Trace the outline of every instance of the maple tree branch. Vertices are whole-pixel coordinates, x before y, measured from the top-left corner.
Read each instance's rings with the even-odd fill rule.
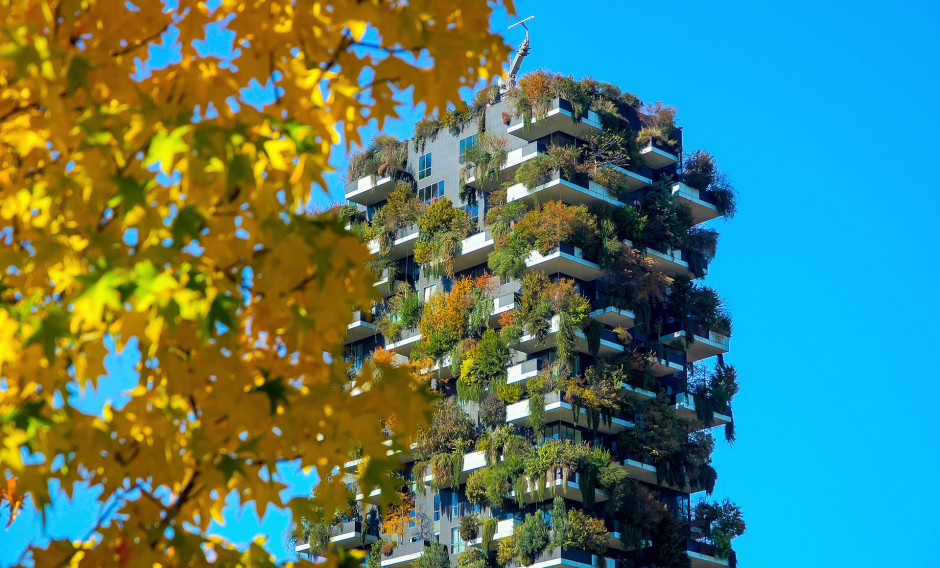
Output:
[[[123,49],[111,52],[112,57],[119,57],[127,54],[148,44],[167,30],[170,24],[168,21],[163,27],[153,34],[144,38],[133,44],[128,46]]]
[[[173,506],[168,509],[164,518],[158,526],[155,532],[155,537],[151,540],[150,545],[152,551],[163,537],[166,530],[172,521],[179,513],[183,505],[185,505],[192,496],[195,486],[195,482],[200,474],[199,469],[194,469],[192,475],[184,487]]]

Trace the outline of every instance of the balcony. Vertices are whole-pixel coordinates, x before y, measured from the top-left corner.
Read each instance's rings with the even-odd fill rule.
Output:
[[[499,520],[497,521],[496,530],[489,548],[490,551],[497,550],[497,545],[499,540],[511,537],[513,535],[515,528],[522,524],[522,520],[511,517],[511,518]],[[477,538],[466,543],[470,545],[482,546],[482,537],[477,537]]]
[[[399,567],[410,566],[414,565],[416,560],[423,556],[425,548],[430,542],[420,541],[401,544],[397,545],[389,556],[383,556],[381,563],[381,567],[394,566]]]
[[[617,166],[612,166],[613,169],[626,177],[626,182],[629,193],[652,185],[652,180],[648,177],[636,172]]]
[[[547,152],[548,144],[539,141],[535,141],[529,143],[522,147],[508,152],[506,162],[501,171],[501,179],[504,181],[510,181],[514,179],[516,169],[525,162],[534,158],[541,153]]]
[[[395,188],[397,184],[400,180],[409,178],[411,175],[403,172],[398,172],[395,174],[383,177],[373,176],[367,176],[355,181],[348,183],[345,187],[345,199],[351,202],[369,206],[379,203],[387,199],[389,195]]]
[[[527,487],[523,499],[525,503],[535,503],[553,499],[556,494],[572,500],[580,502],[584,502],[584,494],[579,483],[579,475],[576,473],[568,478],[567,484],[559,472],[553,480],[546,481],[543,490],[540,495],[539,489],[527,481]],[[595,489],[595,503],[606,501],[609,497],[607,493],[600,489]],[[510,494],[511,499],[515,499],[516,493],[514,489]]]
[[[553,200],[558,200],[570,205],[589,205],[603,204],[619,206],[624,204],[605,187],[583,176],[566,177],[562,172],[556,170],[547,174],[538,180],[540,184],[530,189],[520,183],[513,184],[507,190],[507,202],[523,200],[531,207],[538,202],[542,203]]]
[[[717,568],[730,566],[729,560],[725,559],[721,559],[716,556],[715,547],[711,545],[691,539],[687,539],[686,553],[690,557],[692,568]]]
[[[464,454],[463,459],[463,466],[459,478],[461,484],[465,483],[470,474],[474,471],[482,468],[486,466],[485,454],[481,451],[477,451]],[[438,487],[442,488],[451,486],[452,478],[448,475],[446,479],[437,480]],[[434,481],[434,477],[430,472],[424,476],[423,480],[427,483]]]
[[[675,408],[677,416],[688,421],[698,421],[698,416],[696,405],[696,397],[688,393],[676,393],[674,409]],[[726,414],[715,411],[713,413],[713,424],[708,427],[721,426],[732,421],[732,417]]]
[[[679,160],[675,150],[657,138],[654,138],[648,146],[639,151],[648,167],[656,170],[676,164]]]
[[[684,364],[681,360],[680,354],[667,351],[662,357],[657,357],[649,368],[649,372],[656,377],[664,377],[678,372],[682,372],[685,368]]]
[[[494,248],[494,241],[488,229],[468,237],[462,240],[461,245],[461,252],[454,260],[454,271],[458,272],[477,265],[487,262],[489,254]]]
[[[632,311],[612,306],[607,306],[592,311],[589,316],[603,324],[613,328],[620,326],[626,329],[630,329],[634,326],[635,320],[635,315]],[[595,302],[595,304],[600,303],[606,303],[602,301],[600,302]]]
[[[511,366],[507,370],[507,384],[525,381],[529,378],[536,376],[539,372],[539,359],[529,359]]]
[[[730,349],[730,338],[718,332],[708,330],[702,326],[690,326],[689,329],[683,329],[661,336],[660,341],[664,344],[680,350],[685,349],[687,361],[692,362],[703,360],[710,357],[727,353]],[[692,341],[686,349],[687,338],[691,335]]]
[[[525,568],[547,568],[559,566],[574,568],[620,568],[622,561],[604,556],[595,555],[585,551],[568,549],[558,547],[543,552],[536,556],[534,563]],[[519,564],[515,560],[509,564],[509,568],[519,568]]]
[[[372,322],[372,314],[360,311],[356,309],[353,313],[352,322],[347,325],[347,333],[343,344],[350,344],[375,335],[379,333],[377,328]]]
[[[537,270],[549,275],[559,273],[585,281],[593,281],[603,276],[607,273],[596,263],[585,259],[581,249],[568,243],[561,243],[556,249],[544,256],[537,251],[531,251],[526,260],[526,267],[530,270]]]
[[[388,256],[393,260],[397,260],[405,257],[413,253],[414,247],[418,237],[419,231],[417,223],[400,229],[395,234],[395,238],[389,251]],[[374,239],[367,244],[371,255],[378,255],[380,251],[380,246],[378,240]]]
[[[551,319],[547,333],[543,341],[539,341],[534,334],[523,334],[515,350],[530,354],[546,349],[552,348],[557,345],[557,333],[559,329],[560,316],[556,315]],[[597,357],[608,357],[625,352],[624,346],[620,344],[618,338],[612,331],[604,329],[601,336]],[[575,334],[575,349],[580,353],[591,354],[587,338],[583,331],[577,330]]]
[[[692,279],[696,279],[696,275],[690,270],[688,262],[683,259],[685,253],[680,250],[670,250],[664,253],[648,247],[645,250],[646,255],[652,260],[654,268],[672,277],[684,275]],[[623,240],[625,245],[635,248],[631,240]]]
[[[507,130],[508,134],[530,141],[534,141],[555,132],[563,132],[580,139],[584,139],[588,136],[600,132],[602,128],[600,117],[595,111],[589,111],[577,122],[573,117],[572,108],[569,101],[559,97],[551,101],[547,114],[542,118],[533,117],[527,129],[521,116],[513,117]]]
[[[346,548],[362,546],[378,539],[378,527],[375,527],[371,530],[360,521],[348,521],[333,527],[334,536],[331,537],[331,542]]]
[[[697,189],[690,187],[685,184],[680,182],[673,185],[672,190],[673,199],[688,206],[692,212],[694,224],[699,224],[721,216],[716,206],[702,199],[701,192]]]
[[[421,334],[419,330],[415,328],[411,328],[402,331],[398,340],[385,344],[385,349],[392,352],[406,356],[410,354],[414,347],[421,340]]]
[[[562,421],[579,426],[589,427],[586,409],[581,408],[576,422],[572,407],[569,403],[562,401],[561,391],[545,394],[544,423],[549,423],[555,421]],[[529,406],[529,398],[516,403],[508,405],[506,409],[506,423],[528,426],[530,413]],[[633,423],[623,418],[613,417],[609,424],[602,419],[597,431],[608,434],[614,434],[633,427]]]

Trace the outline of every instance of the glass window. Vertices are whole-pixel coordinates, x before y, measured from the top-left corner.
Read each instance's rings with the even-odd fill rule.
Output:
[[[419,180],[430,176],[431,172],[432,156],[430,152],[419,157]]]
[[[444,181],[442,180],[418,190],[418,197],[425,203],[429,203],[439,200],[444,194]]]
[[[478,224],[479,220],[479,201],[475,200],[470,204],[464,206],[465,211],[467,211],[468,215],[471,219],[472,224],[475,228]]]
[[[452,497],[451,503],[452,505],[452,516],[456,518],[459,516],[459,494],[455,491],[451,493]]]
[[[452,530],[452,547],[451,554],[456,554],[466,551],[466,544],[464,540],[460,537],[460,528],[455,526]]]
[[[459,143],[459,152],[460,156],[463,156],[467,150],[475,146],[477,135],[473,135],[462,139]]]
[[[434,495],[433,514],[433,521],[440,521],[441,504],[440,493]]]

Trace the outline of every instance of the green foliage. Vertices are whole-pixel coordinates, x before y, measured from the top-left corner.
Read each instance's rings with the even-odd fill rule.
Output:
[[[412,291],[411,286],[406,283],[400,283],[396,292],[388,301],[388,308],[376,322],[378,329],[388,340],[393,341],[398,339],[402,330],[416,328],[424,311],[421,299],[417,292]]]
[[[515,174],[515,182],[523,185],[530,190],[549,181],[549,173],[559,170],[565,179],[574,179],[581,170],[579,163],[581,158],[581,150],[575,146],[550,145],[546,152],[542,153],[520,165]]]
[[[488,185],[498,182],[500,177],[500,171],[505,164],[508,156],[508,141],[505,137],[492,135],[485,133],[479,133],[475,145],[465,151],[464,160],[465,172],[472,172],[477,187],[481,189]],[[460,183],[462,188],[465,182],[464,178],[466,174],[462,174]]]
[[[564,546],[568,539],[569,527],[570,527],[563,498],[559,496],[555,496],[553,503],[553,507],[551,519],[552,531],[552,537],[551,544],[552,548]]]
[[[475,438],[475,426],[473,421],[459,405],[455,398],[451,397],[437,402],[435,411],[427,430],[420,428],[415,438],[415,455],[417,459],[425,460],[436,454],[443,453],[464,452]]]
[[[667,252],[673,249],[680,249],[686,242],[686,235],[693,225],[692,213],[688,207],[673,200],[671,194],[671,181],[663,179],[655,182],[644,198],[644,211],[647,221],[642,237],[632,244],[640,248],[649,247],[662,252]]]
[[[652,523],[650,537],[652,543],[650,560],[654,566],[665,568],[691,568],[691,561],[686,552],[686,538],[681,524],[675,516],[668,514],[662,514],[657,521]]]
[[[487,551],[489,550],[497,529],[497,519],[492,517],[482,519],[480,526],[482,551]]]
[[[495,508],[500,508],[505,506],[510,490],[510,483],[506,467],[499,463],[494,463],[476,471],[469,476],[466,486],[467,499],[471,502],[483,506],[487,506]]]
[[[423,203],[418,198],[413,188],[407,183],[399,182],[389,196],[387,203],[373,215],[370,233],[378,242],[381,254],[386,255],[394,242],[396,233],[403,228],[416,224],[420,215],[424,208]]]
[[[366,564],[367,568],[381,568],[382,549],[384,544],[384,540],[375,540],[371,545],[370,550]],[[421,568],[446,568],[442,566],[424,566]]]
[[[421,264],[426,274],[434,278],[444,276],[454,278],[453,259],[461,253],[461,241],[468,236],[472,228],[469,216],[465,210],[453,206],[450,200],[442,199],[433,203],[418,217],[419,233],[414,252],[415,261]]]
[[[603,520],[589,515],[577,508],[572,508],[568,512],[566,537],[563,546],[569,548],[583,551],[598,555],[607,553],[609,533],[606,529]]]
[[[526,515],[524,522],[518,526],[515,532],[516,541],[515,546],[516,558],[524,565],[529,565],[533,563],[537,555],[544,551],[550,542],[549,530],[541,511]]]
[[[532,394],[529,399],[529,417],[528,421],[537,439],[542,437],[545,423],[545,398],[544,394]]]
[[[460,537],[466,542],[472,541],[478,537],[480,525],[478,517],[474,515],[465,515],[461,518],[460,529]]]
[[[717,250],[718,234],[714,229],[694,227],[689,229],[682,243],[682,248],[687,252],[689,269],[696,277],[704,277],[706,273],[708,265],[713,260]]]
[[[480,405],[480,418],[484,425],[491,429],[495,429],[505,424],[506,416],[506,405],[497,395],[488,393],[481,398]]]
[[[487,556],[480,549],[474,548],[469,548],[458,555],[456,566],[458,568],[487,568]]]
[[[436,541],[433,541],[424,548],[423,554],[415,561],[416,568],[450,568],[449,554],[446,546]]]
[[[377,135],[369,146],[362,151],[350,157],[347,170],[347,181],[354,181],[367,176],[379,176],[384,177],[403,170],[407,157],[407,142],[401,141],[390,135]]]

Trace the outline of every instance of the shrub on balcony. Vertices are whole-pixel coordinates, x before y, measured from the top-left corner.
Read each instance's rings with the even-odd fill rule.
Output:
[[[480,418],[482,423],[490,429],[495,429],[505,424],[506,416],[506,405],[496,394],[487,393],[481,398],[480,405]]]
[[[596,432],[602,422],[609,426],[612,422],[613,416],[619,412],[621,406],[622,390],[622,383],[626,381],[625,373],[619,367],[612,367],[601,362],[589,368],[580,376],[572,376],[564,381],[565,393],[564,401],[571,405],[575,420],[579,420],[582,408],[586,411],[589,425]]]
[[[496,563],[498,566],[505,567],[516,558],[516,536],[512,535],[499,541],[497,545]]]
[[[376,326],[385,337],[387,341],[396,341],[400,336],[401,330],[410,329],[416,327],[421,319],[423,307],[420,297],[417,292],[413,291],[410,285],[404,281],[397,285],[395,294],[389,298],[386,310],[376,322]]]
[[[496,463],[474,471],[469,477],[466,486],[466,493],[468,500],[472,503],[493,508],[501,508],[506,506],[511,486],[507,470],[503,464]]]
[[[739,390],[735,366],[727,365],[721,360],[707,373],[703,367],[695,367],[688,381],[689,391],[695,398],[696,411],[698,420],[705,426],[712,426],[714,418],[714,413],[730,414],[730,403]],[[733,422],[726,424],[725,438],[730,442],[734,442],[734,435]]]
[[[697,284],[686,277],[679,276],[674,280],[668,300],[665,305],[666,314],[674,320],[685,322],[691,326],[701,326],[708,330],[730,337],[732,333],[732,322],[730,314],[725,307],[723,301],[715,290],[709,287]]]
[[[439,360],[451,352],[467,337],[478,337],[481,331],[479,324],[471,326],[471,316],[475,312],[474,307],[479,302],[491,307],[490,293],[495,283],[490,277],[472,278],[464,277],[458,279],[447,293],[434,295],[426,303],[420,323],[420,329],[422,336],[417,348],[420,354]],[[459,370],[461,358],[452,358],[452,364]],[[488,311],[485,306],[481,311]]]
[[[668,179],[655,182],[644,198],[643,211],[646,217],[646,222],[643,232],[637,236],[633,243],[637,247],[641,249],[648,247],[663,252],[681,248],[686,242],[687,235],[694,223],[691,211],[687,206],[672,199],[671,190],[671,183]]]
[[[713,260],[717,250],[718,234],[714,229],[694,227],[689,229],[681,246],[687,252],[689,269],[695,276],[700,278],[705,276],[709,264]]]
[[[568,527],[563,545],[566,548],[585,551],[597,555],[604,555],[607,551],[609,534],[602,519],[591,516],[576,508],[571,508],[567,514]]]
[[[720,503],[701,502],[696,507],[693,513],[693,520],[692,524],[701,528],[706,536],[706,540],[715,547],[715,557],[724,560],[729,559],[732,555],[731,540],[744,534],[746,530],[746,526],[740,507],[726,499]]]
[[[479,528],[480,524],[477,515],[464,515],[461,519],[459,534],[461,538],[466,542],[472,541],[478,537],[479,533]]]
[[[700,195],[708,201],[714,203],[719,212],[727,219],[732,219],[736,211],[736,197],[734,188],[727,176],[721,173],[713,157],[706,151],[697,150],[691,153],[683,160],[681,182],[700,191]]]
[[[574,179],[579,174],[584,173],[584,169],[580,163],[581,155],[581,149],[575,146],[553,145],[549,146],[546,152],[542,153],[520,165],[515,174],[515,182],[523,185],[530,190],[547,182],[549,173],[559,169],[566,179]]]
[[[422,266],[427,274],[435,278],[442,276],[453,278],[454,274],[453,265],[454,258],[461,253],[461,241],[468,236],[471,230],[471,220],[465,210],[454,207],[450,200],[442,199],[431,204],[418,218],[419,233],[414,252],[415,261]]]
[[[498,522],[496,518],[489,517],[482,520],[480,524],[481,542],[482,551],[488,551],[495,536]]]
[[[438,453],[462,452],[466,451],[475,438],[475,425],[473,421],[460,406],[455,398],[450,397],[436,403],[436,409],[426,430],[419,427],[415,440],[416,445],[415,452],[416,459],[425,460]]]
[[[516,558],[522,565],[529,565],[533,563],[537,555],[544,551],[551,541],[548,527],[541,512],[537,511],[533,514],[527,514],[523,523],[517,527],[514,533],[516,540],[515,546]]]
[[[404,169],[407,157],[407,142],[399,140],[392,136],[379,134],[375,137],[370,145],[362,151],[352,156],[349,160],[347,171],[347,181],[354,181],[367,176],[388,176]]]
[[[465,191],[466,178],[472,174],[475,179],[475,185],[481,189],[484,185],[498,182],[500,178],[500,171],[506,163],[508,156],[508,140],[502,136],[495,136],[481,131],[477,136],[474,146],[465,150],[464,157],[464,168],[461,173],[460,183],[461,197],[465,203],[470,200],[471,194]]]
[[[665,105],[659,101],[649,103],[644,106],[640,116],[643,127],[637,135],[637,143],[640,148],[648,146],[654,138],[659,139],[668,146],[675,148],[679,136],[676,121],[677,108],[673,106]]]
[[[413,188],[408,184],[399,182],[389,196],[387,204],[380,208],[373,216],[371,224],[371,237],[377,239],[381,254],[386,255],[394,242],[396,233],[403,228],[416,224],[420,215],[424,208],[424,204],[419,200]]]
[[[463,401],[471,400],[479,402],[485,388],[495,390],[506,383],[507,373],[507,366],[512,355],[512,351],[497,331],[489,329],[484,332],[480,341],[463,352],[457,382],[458,398]]]
[[[456,568],[487,568],[488,564],[486,554],[479,549],[475,548],[469,548],[457,556]]]
[[[433,541],[426,546],[423,553],[415,562],[416,568],[450,568],[450,563],[448,550],[446,546],[436,541]]]

